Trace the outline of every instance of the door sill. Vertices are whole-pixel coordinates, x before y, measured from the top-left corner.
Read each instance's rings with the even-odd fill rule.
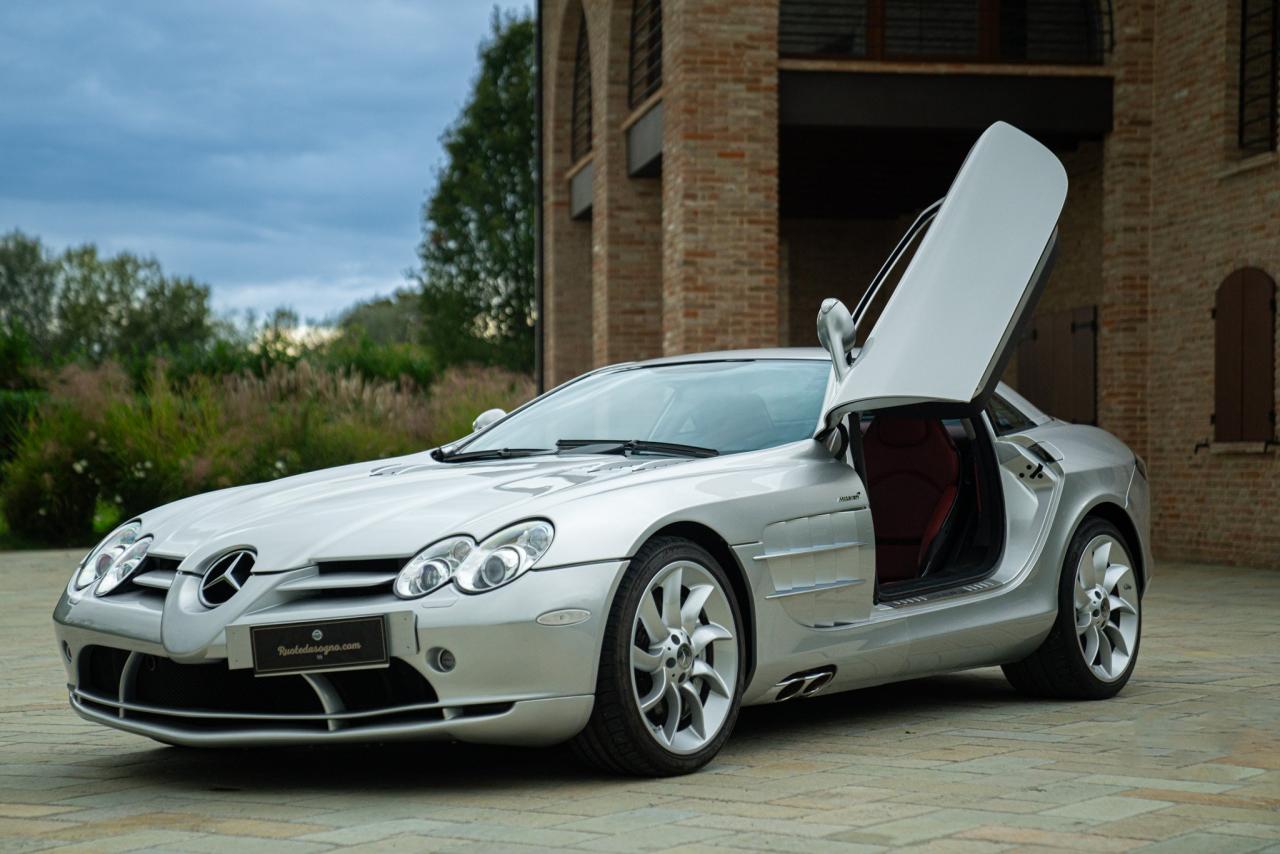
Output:
[[[902,590],[886,592],[881,589],[875,604],[891,608],[911,607],[950,598],[985,592],[1000,586],[999,582],[990,577],[991,573],[960,581],[940,587],[924,588],[918,584]]]

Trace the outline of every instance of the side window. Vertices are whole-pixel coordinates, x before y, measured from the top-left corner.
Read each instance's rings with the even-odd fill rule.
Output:
[[[1277,49],[1277,40],[1280,36],[1280,2],[1276,0],[1240,0],[1241,25],[1239,34],[1238,105],[1237,136],[1239,149],[1246,155],[1277,150],[1277,112],[1278,106],[1277,81],[1279,74],[1280,53]]]
[[[986,411],[993,428],[998,435],[1018,432],[1034,427],[1035,423],[1018,409],[998,395],[993,394]]]
[[[1265,272],[1255,268],[1244,268],[1231,273],[1218,288],[1213,312],[1215,332],[1214,440],[1220,442],[1243,441],[1265,441],[1275,437],[1274,367],[1275,283]]]

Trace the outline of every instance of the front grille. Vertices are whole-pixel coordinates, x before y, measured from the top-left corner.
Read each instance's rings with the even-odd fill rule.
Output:
[[[141,594],[145,598],[161,603],[174,582],[181,559],[148,554],[135,571],[116,593],[128,592]]]
[[[281,592],[309,598],[347,598],[374,595],[386,595],[391,593],[394,581],[399,571],[407,562],[409,558],[363,559],[323,561],[316,564],[316,574],[287,581],[278,588]]]
[[[388,668],[325,672],[321,674],[256,677],[250,669],[229,669],[224,661],[185,665],[163,657],[96,646],[88,646],[79,653],[76,700],[85,706],[129,720],[155,723],[186,731],[343,730],[394,723],[426,723],[451,717],[502,713],[510,708],[510,703],[444,708],[429,681],[404,660],[392,658]],[[319,690],[325,690],[331,701],[327,712]]]
[[[318,562],[317,566],[321,574],[353,572],[386,573],[396,573],[407,563],[407,558],[378,558],[371,559],[335,560]]]

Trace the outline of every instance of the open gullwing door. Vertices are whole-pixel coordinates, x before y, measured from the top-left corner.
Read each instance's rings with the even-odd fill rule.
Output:
[[[859,351],[853,351],[854,327],[864,317],[870,292],[852,317],[838,301],[827,300],[819,314],[819,335],[835,361],[836,378],[825,405],[826,425],[834,425],[845,413],[896,406],[937,405],[969,411],[981,409],[998,381],[1022,321],[1030,314],[1048,275],[1057,238],[1057,224],[1067,193],[1067,172],[1054,154],[1030,136],[1005,123],[996,123],[983,133],[969,153],[882,312]],[[885,265],[892,268],[903,245]]]

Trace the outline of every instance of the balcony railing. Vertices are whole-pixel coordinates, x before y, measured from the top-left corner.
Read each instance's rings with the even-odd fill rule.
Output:
[[[993,63],[1069,64],[1101,65],[1114,45],[1111,0],[782,0],[780,11],[779,49],[783,57]]]

